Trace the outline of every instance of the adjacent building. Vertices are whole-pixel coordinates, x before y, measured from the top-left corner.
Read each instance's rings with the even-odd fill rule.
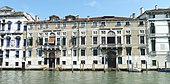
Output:
[[[142,19],[146,19],[147,26],[146,27],[147,41],[146,45],[147,44],[148,51],[147,52],[149,58],[148,61],[148,66],[152,69],[163,68],[167,67],[168,69],[170,66],[170,52],[169,54],[170,48],[170,38],[169,33],[170,35],[170,8],[158,8],[157,4],[155,7],[155,9],[149,10],[144,11],[144,8],[141,8],[141,14],[138,18]]]
[[[25,60],[26,54],[26,50],[25,52],[26,46],[26,37],[27,27],[26,22],[29,21],[33,21],[33,18],[28,13],[24,12],[17,12],[11,8],[7,6],[5,6],[0,8],[0,66],[3,68],[22,68],[20,67],[25,66],[25,64],[26,58]]]

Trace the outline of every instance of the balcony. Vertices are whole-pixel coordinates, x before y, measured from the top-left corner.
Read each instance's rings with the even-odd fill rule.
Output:
[[[150,36],[148,37],[170,37],[170,34],[168,33],[152,33],[148,35]]]
[[[60,46],[58,45],[42,45],[42,49],[60,49]]]
[[[102,48],[112,48],[119,47],[123,47],[123,45],[121,44],[100,44],[99,47]]]

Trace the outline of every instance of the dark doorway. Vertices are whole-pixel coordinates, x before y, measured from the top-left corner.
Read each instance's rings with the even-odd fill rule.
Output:
[[[51,50],[49,54],[49,68],[55,68],[55,51],[53,50]]]
[[[22,62],[22,69],[25,69],[25,62]]]
[[[109,51],[107,54],[108,67],[109,68],[116,68],[116,52],[114,51]]]

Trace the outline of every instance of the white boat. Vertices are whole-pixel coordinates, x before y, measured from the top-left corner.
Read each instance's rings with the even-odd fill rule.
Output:
[[[135,68],[131,68],[127,71],[132,72],[143,72],[143,69],[134,67]]]

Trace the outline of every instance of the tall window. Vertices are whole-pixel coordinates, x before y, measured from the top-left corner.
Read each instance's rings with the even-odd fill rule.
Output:
[[[9,58],[9,52],[11,51],[7,50],[6,51],[6,58]]]
[[[102,43],[101,41],[102,44],[106,44],[106,38],[104,37],[100,38],[102,39]]]
[[[98,49],[93,49],[93,56],[97,56],[98,55],[97,50]]]
[[[150,31],[151,33],[155,33],[155,25],[156,24],[152,23],[150,25]]]
[[[75,48],[73,51],[73,56],[77,56],[77,50]]]
[[[16,51],[16,58],[19,58],[19,51]]]
[[[38,39],[38,43],[39,45],[43,45],[43,37],[39,37]]]
[[[85,56],[85,49],[81,49],[81,56]]]
[[[11,26],[12,22],[10,20],[8,23],[8,30],[11,30]]]
[[[122,64],[122,57],[118,57],[118,64]]]
[[[3,57],[3,52],[4,51],[0,50],[0,57]]]
[[[4,39],[1,39],[1,48],[4,44]]]
[[[57,45],[60,45],[60,38],[57,38]]]
[[[156,60],[152,60],[152,66],[156,66]]]
[[[7,40],[7,45],[5,46],[10,47],[10,42],[11,38],[9,37],[7,37],[6,42]]]
[[[85,27],[85,22],[81,22],[80,27]]]
[[[156,51],[156,47],[155,42],[156,44],[156,40],[151,40],[151,45],[152,49],[151,47],[152,51]]]
[[[23,57],[26,57],[26,51],[23,51]]]
[[[38,55],[41,57],[43,53],[44,52],[40,49],[38,49]]]
[[[101,26],[106,26],[106,22],[101,22]]]
[[[62,45],[66,45],[66,37],[63,37],[62,40]]]
[[[126,50],[126,55],[131,55],[131,49],[132,51],[131,47],[127,47]]]
[[[28,52],[30,58],[32,55],[32,51],[30,50]]]
[[[126,35],[126,44],[131,44],[131,35]]]
[[[21,22],[19,20],[17,23],[17,30],[20,31],[21,26]]]
[[[144,41],[144,36],[140,36],[140,44],[144,44],[145,40]]]
[[[93,22],[93,27],[96,27],[97,26],[97,22]]]
[[[29,37],[28,40],[28,44],[27,42],[28,46],[32,46],[33,44],[33,37]]]
[[[57,24],[57,28],[60,28],[61,27],[60,24]]]
[[[62,50],[63,54],[63,56],[66,56],[66,50]]]
[[[28,26],[24,25],[24,31],[27,31],[27,27]]]
[[[74,47],[77,43],[77,41],[76,37],[72,37],[72,44]]]
[[[126,22],[125,25],[128,26],[130,25],[130,22]]]
[[[144,25],[144,22],[143,21],[139,21],[139,25],[142,26]]]
[[[16,47],[18,48],[20,45],[20,37],[17,37],[16,40]]]
[[[93,44],[97,44],[97,37],[93,37]]]
[[[82,36],[81,39],[81,45],[85,45],[85,36]]]
[[[145,55],[145,49],[142,48],[140,49],[141,55]]]
[[[117,44],[121,44],[121,36],[117,36]]]
[[[63,25],[63,28],[67,28],[65,27],[67,26],[65,22]]]

